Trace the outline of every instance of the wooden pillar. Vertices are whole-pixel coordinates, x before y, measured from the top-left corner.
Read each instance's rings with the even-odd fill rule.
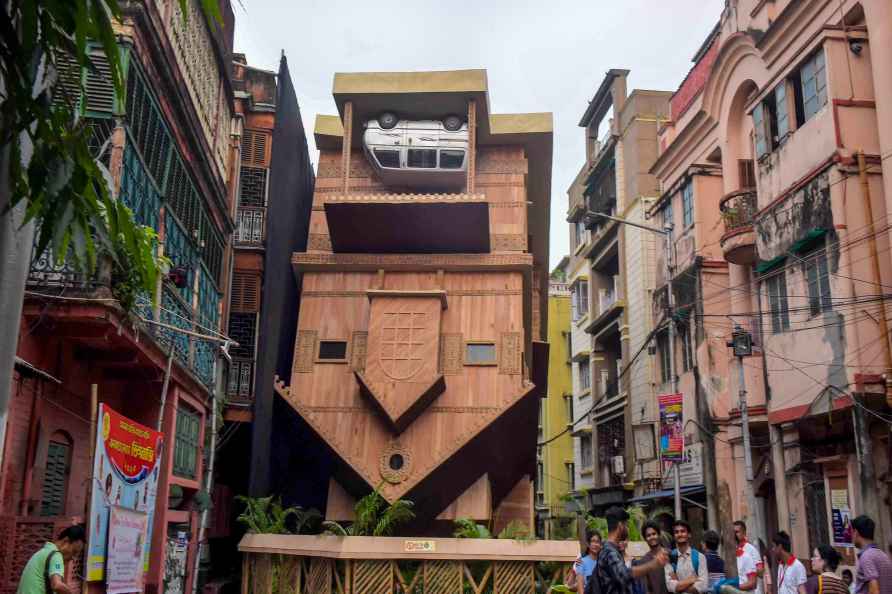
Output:
[[[474,99],[468,101],[468,128],[469,134],[468,157],[467,180],[467,193],[470,194],[474,193],[475,189],[476,161],[476,103]]]
[[[352,136],[353,112],[353,102],[347,101],[344,106],[343,126],[344,132],[342,146],[342,162],[343,184],[343,192],[345,195],[349,193],[350,167]]]

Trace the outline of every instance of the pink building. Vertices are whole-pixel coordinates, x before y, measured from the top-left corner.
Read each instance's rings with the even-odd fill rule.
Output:
[[[689,440],[705,442],[704,465],[713,526],[729,527],[732,519],[744,518],[763,539],[781,529],[791,532],[796,556],[805,557],[819,543],[840,543],[834,536],[834,516],[867,513],[880,522],[881,540],[892,533],[890,506],[890,393],[886,383],[892,366],[887,295],[892,284],[889,249],[892,200],[892,4],[889,0],[728,0],[720,21],[695,58],[695,65],[673,97],[671,121],[660,130],[660,155],[652,170],[661,180],[661,196],[649,214],[674,225],[676,302],[681,309],[677,370],[686,399]],[[753,333],[754,355],[743,359],[751,435],[757,515],[746,500],[736,361],[726,343],[735,324]],[[854,562],[851,548],[841,548],[849,562]]]

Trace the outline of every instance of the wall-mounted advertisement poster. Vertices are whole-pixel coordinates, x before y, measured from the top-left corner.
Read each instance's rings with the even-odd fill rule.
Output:
[[[144,512],[139,512],[116,506],[112,506],[110,510],[108,544],[107,548],[106,577],[106,594],[123,594],[143,591],[145,567],[143,561],[144,557],[148,515]]]
[[[106,577],[106,562],[108,552],[110,509],[114,506],[145,513],[147,529],[142,544],[143,549],[142,562],[144,571],[148,567],[152,524],[163,441],[163,434],[123,416],[104,404],[100,404],[99,409],[93,471],[93,486],[90,506],[86,577],[88,581],[103,581]]]
[[[663,394],[658,396],[660,419],[660,453],[663,463],[682,463],[684,459],[683,398],[681,393]]]
[[[848,501],[848,489],[831,489],[831,517],[833,532],[833,546],[838,547],[853,547],[853,531],[851,521],[851,512]]]

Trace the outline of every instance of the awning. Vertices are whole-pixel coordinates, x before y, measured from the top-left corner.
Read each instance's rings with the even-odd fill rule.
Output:
[[[670,489],[668,490],[664,490],[654,491],[644,495],[632,498],[628,500],[631,503],[635,503],[655,500],[660,499],[670,499],[674,497],[674,490]],[[692,485],[690,486],[681,487],[680,492],[682,496],[686,496],[693,495],[705,492],[705,485]]]
[[[782,255],[766,261],[760,261],[755,269],[758,274],[764,274],[779,267],[784,263],[786,259],[786,255]]]
[[[26,360],[15,355],[14,364],[15,368],[17,369],[22,373],[42,378],[42,379],[53,382],[57,384],[62,384],[61,380],[60,380],[49,373],[37,367]]]
[[[791,253],[800,254],[809,251],[824,241],[824,236],[827,234],[828,230],[824,228],[816,228],[811,230],[793,244],[790,249]]]

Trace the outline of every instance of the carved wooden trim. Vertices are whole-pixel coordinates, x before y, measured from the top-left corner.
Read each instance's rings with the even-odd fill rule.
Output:
[[[523,294],[522,290],[516,289],[480,289],[476,290],[447,290],[447,296],[452,297],[468,297],[491,296],[519,296]]]
[[[524,202],[489,202],[489,208],[524,208],[528,205]]]
[[[342,181],[344,194],[349,193],[350,170],[350,162],[352,150],[351,144],[352,144],[353,105],[351,101],[347,101],[344,105],[344,109],[343,124],[344,132],[342,144]]]
[[[526,251],[526,237],[521,234],[493,234],[490,236],[491,250],[494,251]]]
[[[398,194],[388,193],[361,194],[355,191],[354,194],[326,196],[320,200],[324,203],[403,203],[486,203],[486,198],[483,194],[465,193]]]
[[[463,336],[459,333],[445,333],[440,336],[439,362],[438,369],[441,374],[446,376],[455,375],[461,375],[463,371]]]
[[[475,189],[480,188],[488,188],[495,187],[500,188],[504,187],[513,188],[524,188],[526,184],[522,181],[475,181]],[[521,205],[521,203],[510,203],[513,204]]]
[[[308,249],[314,250],[332,251],[332,247],[330,237],[328,234],[311,233],[308,236]]]
[[[365,298],[367,297],[367,290],[362,290],[306,290],[301,293],[301,298],[356,298],[360,297]]]
[[[477,164],[477,173],[519,174],[528,174],[528,163],[526,159],[520,159],[490,158],[482,156]]]
[[[476,137],[477,120],[476,101],[472,99],[468,101],[468,128],[469,134],[467,180],[466,186],[469,193],[473,193],[475,188],[476,164],[476,157],[477,149]]]
[[[368,339],[368,332],[364,331],[354,331],[352,337],[351,366],[353,370],[361,373],[365,373]]]
[[[488,289],[450,290],[446,289],[446,297],[475,297],[498,296],[523,296],[523,291],[519,289]],[[360,289],[358,290],[304,290],[301,294],[301,298],[367,298],[370,290],[368,289]]]
[[[427,410],[432,413],[445,413],[452,414],[456,413],[461,414],[471,414],[494,413],[498,412],[502,409],[498,407],[452,407],[443,406],[439,407],[431,407]]]
[[[420,270],[455,269],[472,271],[484,267],[524,268],[532,266],[533,260],[532,254],[522,253],[482,254],[363,254],[307,253],[300,252],[292,254],[292,264],[300,267],[329,266],[343,268],[378,270],[383,268],[387,269],[410,268]]]
[[[521,374],[521,353],[522,335],[518,332],[501,333],[499,360],[499,374],[516,375]]]
[[[318,339],[318,332],[314,330],[302,330],[298,332],[295,350],[294,361],[294,371],[300,373],[311,373],[313,369]]]

